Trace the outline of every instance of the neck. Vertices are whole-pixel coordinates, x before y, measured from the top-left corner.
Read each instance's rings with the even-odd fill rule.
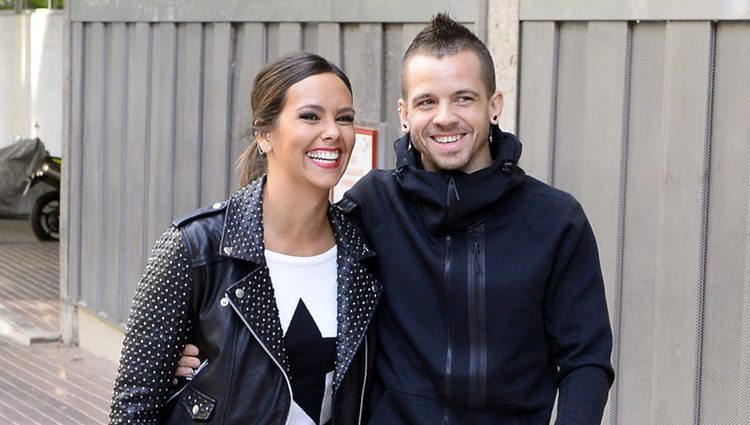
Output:
[[[333,232],[327,217],[328,199],[328,192],[314,188],[301,188],[269,174],[263,193],[263,209],[264,239],[265,247],[272,251],[288,255],[303,256],[310,256],[322,253],[331,248],[335,243]]]

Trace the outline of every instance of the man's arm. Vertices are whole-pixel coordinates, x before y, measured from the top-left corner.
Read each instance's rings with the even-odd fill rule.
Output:
[[[614,376],[610,360],[612,345],[612,335],[606,303],[604,286],[596,243],[592,230],[580,205],[576,203],[570,214],[569,221],[559,245],[545,303],[545,314],[547,328],[552,337],[555,358],[559,368],[558,377],[559,398],[556,425],[599,425]]]

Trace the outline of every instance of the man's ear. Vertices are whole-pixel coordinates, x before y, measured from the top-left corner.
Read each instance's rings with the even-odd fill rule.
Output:
[[[489,106],[488,110],[491,123],[495,125],[499,123],[500,116],[501,116],[504,104],[504,97],[502,92],[498,90],[499,91],[495,91],[489,99]]]
[[[405,133],[409,131],[408,112],[408,107],[406,102],[401,98],[400,98],[397,103],[399,118],[401,122],[401,130]]]

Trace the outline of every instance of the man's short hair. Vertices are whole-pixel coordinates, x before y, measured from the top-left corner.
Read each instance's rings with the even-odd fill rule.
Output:
[[[496,88],[495,81],[494,62],[485,44],[466,27],[454,20],[446,12],[435,15],[430,23],[418,33],[405,53],[402,62],[401,88],[403,98],[406,99],[407,95],[405,72],[409,59],[413,56],[419,54],[433,56],[439,59],[444,56],[456,54],[467,50],[475,53],[479,59],[481,76],[487,90],[488,96],[495,92]]]

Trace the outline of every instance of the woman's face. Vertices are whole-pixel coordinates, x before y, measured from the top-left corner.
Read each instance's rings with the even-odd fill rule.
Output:
[[[268,141],[264,135],[259,135],[258,141],[267,153],[268,171],[269,179],[283,180],[295,186],[308,186],[326,191],[336,185],[346,169],[354,143],[355,135],[353,122],[354,118],[352,95],[342,80],[333,73],[324,73],[305,78],[290,87],[286,94],[286,101],[273,130],[268,133]]]

